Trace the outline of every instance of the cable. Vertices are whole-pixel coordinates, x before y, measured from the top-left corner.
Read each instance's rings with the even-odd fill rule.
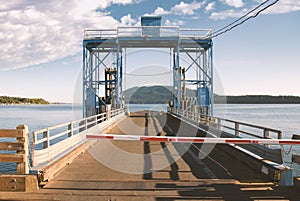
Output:
[[[237,24],[236,25],[235,23],[244,18],[251,13],[256,10],[260,7],[266,3],[270,1],[271,0],[266,0],[268,1],[265,1],[253,9],[251,10],[243,16],[226,26],[222,28],[215,32],[212,36],[208,37],[209,38],[211,39],[219,36],[227,32],[232,30],[234,28],[244,23],[252,18],[254,18],[258,16],[259,14],[267,9],[272,6],[279,2],[279,0],[277,0],[270,4],[260,10],[254,15],[248,17],[242,21]],[[229,26],[233,25],[234,23],[235,25],[231,27]],[[223,30],[225,31],[222,31]],[[221,31],[223,32],[220,32]],[[221,33],[218,33],[219,32]]]
[[[270,1],[271,0],[267,0],[258,5],[254,8],[252,9],[244,15],[231,23],[220,29],[214,32],[214,34],[216,34],[221,31],[227,28],[237,22],[244,18],[251,13],[256,10],[263,5]]]

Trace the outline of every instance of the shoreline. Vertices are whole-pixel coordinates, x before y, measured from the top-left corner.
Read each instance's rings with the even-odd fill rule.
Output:
[[[54,105],[69,104],[73,104],[71,103],[0,103],[0,106],[11,106],[26,105]]]

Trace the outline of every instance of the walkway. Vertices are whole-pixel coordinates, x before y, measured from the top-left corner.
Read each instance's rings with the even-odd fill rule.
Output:
[[[0,198],[10,200],[85,200],[154,200],[158,201],[187,200],[299,200],[299,193],[296,189],[279,187],[269,181],[264,175],[253,171],[243,164],[221,151],[217,145],[207,157],[202,160],[198,157],[204,154],[200,146],[166,143],[152,142],[98,141],[86,152],[81,154],[75,161],[60,172],[56,177],[37,192],[31,193],[0,193]],[[153,113],[147,117],[143,114],[137,114],[125,119],[109,132],[116,134],[157,135],[167,135],[171,134],[164,124],[166,118],[163,113]]]

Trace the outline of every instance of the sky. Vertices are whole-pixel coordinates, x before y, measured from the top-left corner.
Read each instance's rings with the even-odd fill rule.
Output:
[[[109,29],[121,26],[140,26],[140,16],[147,15],[162,15],[162,26],[179,26],[183,28],[203,28],[215,31],[225,26],[259,4],[262,0],[175,0],[169,1],[161,0],[41,0],[0,0],[0,95],[27,97],[40,97],[52,102],[73,102],[74,95],[78,90],[78,83],[81,79],[80,71],[82,67],[82,42],[84,29]],[[274,6],[262,13],[257,17],[214,39],[214,72],[226,95],[264,94],[269,95],[293,95],[300,96],[300,37],[300,0],[282,0]],[[144,59],[136,52],[129,57],[127,72],[131,73],[150,70]],[[168,51],[163,51],[166,59],[160,63],[155,71],[168,72]],[[128,75],[126,86],[128,88],[142,82],[132,75]],[[132,67],[138,64],[142,67],[138,69]],[[170,76],[162,79],[171,81]]]

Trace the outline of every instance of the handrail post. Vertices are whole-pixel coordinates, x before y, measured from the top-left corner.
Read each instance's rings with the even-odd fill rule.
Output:
[[[270,133],[269,129],[265,128],[264,129],[263,133],[264,131],[264,137],[265,139],[269,139],[270,137]],[[265,145],[265,147],[269,147],[269,145]]]
[[[209,116],[207,115],[205,115],[205,120],[207,125],[209,125]]]
[[[46,138],[47,140],[43,142],[43,149],[48,148],[50,143],[49,142],[49,129],[47,129],[47,130],[43,132],[43,138]]]
[[[99,114],[98,114],[96,115],[95,116],[95,121],[94,119],[95,123],[94,125],[97,125],[98,124],[98,120]]]
[[[111,105],[107,105],[106,108],[106,118],[107,120],[111,118],[114,114],[113,113],[115,112],[112,113],[111,109]]]
[[[239,133],[240,125],[238,122],[235,122],[235,134],[236,136],[240,136],[240,131]]]
[[[221,127],[221,119],[219,118],[217,118],[217,129],[220,129]]]
[[[264,132],[264,137],[265,139],[269,139],[270,137],[269,129],[266,129],[265,127]]]
[[[35,146],[37,138],[37,134],[34,130],[32,134],[32,139],[31,154],[31,163],[33,167],[35,163],[33,162],[35,162],[34,158],[35,154]]]
[[[280,130],[278,133],[278,139],[282,139],[282,132]]]
[[[73,122],[70,122],[70,125],[69,123],[68,128],[69,132],[68,137],[72,137],[73,135]]]
[[[15,128],[17,129],[21,129],[23,133],[23,137],[19,137],[17,138],[17,142],[19,142],[23,143],[24,149],[22,150],[17,150],[16,153],[18,154],[22,154],[23,156],[23,162],[21,163],[17,163],[17,173],[20,174],[29,174],[29,136],[28,127],[25,125],[20,125]]]

